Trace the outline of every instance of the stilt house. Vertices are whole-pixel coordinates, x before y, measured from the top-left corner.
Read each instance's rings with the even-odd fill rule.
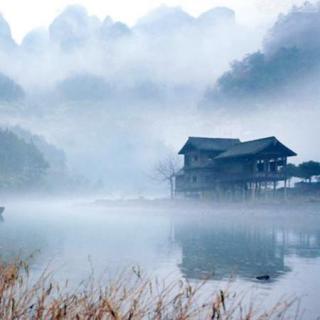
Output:
[[[212,197],[216,198],[235,197],[254,197],[267,190],[275,190],[281,181],[284,192],[286,188],[286,166],[288,157],[296,156],[296,153],[287,147],[274,137],[269,137],[250,141],[242,142],[238,139],[212,138],[190,137],[178,154],[184,155],[184,168],[176,175],[176,194],[188,197]]]

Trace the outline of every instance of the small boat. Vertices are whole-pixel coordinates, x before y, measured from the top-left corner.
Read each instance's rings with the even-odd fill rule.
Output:
[[[4,212],[5,208],[6,207],[0,207],[0,215]]]

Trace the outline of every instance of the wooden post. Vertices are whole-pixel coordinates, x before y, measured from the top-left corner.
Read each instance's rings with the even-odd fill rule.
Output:
[[[284,200],[287,201],[287,179],[285,179],[284,182]]]
[[[255,192],[256,192],[255,187],[255,182],[251,182],[250,184],[251,188],[251,193],[252,201],[255,201],[255,195],[256,197]]]
[[[246,202],[247,194],[247,183],[246,181],[243,185],[242,192],[242,198],[243,202]]]
[[[231,199],[232,197],[231,201],[234,202],[236,201],[236,188],[235,184],[233,184],[231,190]]]
[[[221,187],[219,182],[216,187],[217,201],[220,202],[221,202]]]

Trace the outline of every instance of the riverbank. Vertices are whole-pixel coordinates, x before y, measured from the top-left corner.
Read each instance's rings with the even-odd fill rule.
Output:
[[[70,319],[124,320],[157,319],[187,320],[200,319],[222,320],[233,319],[259,320],[278,319],[291,319],[297,312],[298,301],[294,299],[285,301],[281,301],[268,310],[263,310],[253,304],[243,304],[244,294],[239,295],[227,288],[213,292],[208,292],[204,281],[197,285],[193,285],[182,279],[167,283],[156,279],[150,279],[138,268],[134,268],[130,271],[121,274],[107,283],[100,279],[95,279],[93,274],[76,289],[68,289],[68,282],[63,286],[54,282],[54,275],[45,270],[39,278],[30,285],[28,263],[20,261],[9,264],[0,263],[0,319],[5,320],[15,319],[24,320],[30,319],[34,320],[47,319],[53,320]]]

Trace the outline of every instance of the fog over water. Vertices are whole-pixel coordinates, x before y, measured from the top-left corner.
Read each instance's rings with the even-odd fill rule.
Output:
[[[253,300],[264,308],[283,298],[300,298],[305,312],[305,319],[315,318],[320,312],[316,299],[319,282],[320,251],[319,204],[284,206],[221,205],[215,208],[211,206],[190,204],[137,205],[123,206],[115,203],[111,206],[99,205],[87,205],[75,202],[33,202],[17,203],[8,203],[8,209],[0,226],[1,254],[4,259],[11,259],[17,255],[24,257],[34,254],[30,262],[33,277],[37,277],[49,265],[49,270],[54,271],[54,278],[63,283],[68,278],[71,286],[76,286],[89,277],[93,267],[96,278],[104,275],[103,280],[114,277],[124,270],[131,270],[132,266],[138,266],[149,275],[172,281],[183,277],[194,283],[200,282],[209,277],[208,288],[225,288],[232,278],[231,287],[234,292],[247,292],[246,299]],[[256,277],[264,274],[270,275],[270,281],[264,282],[257,281]]]

